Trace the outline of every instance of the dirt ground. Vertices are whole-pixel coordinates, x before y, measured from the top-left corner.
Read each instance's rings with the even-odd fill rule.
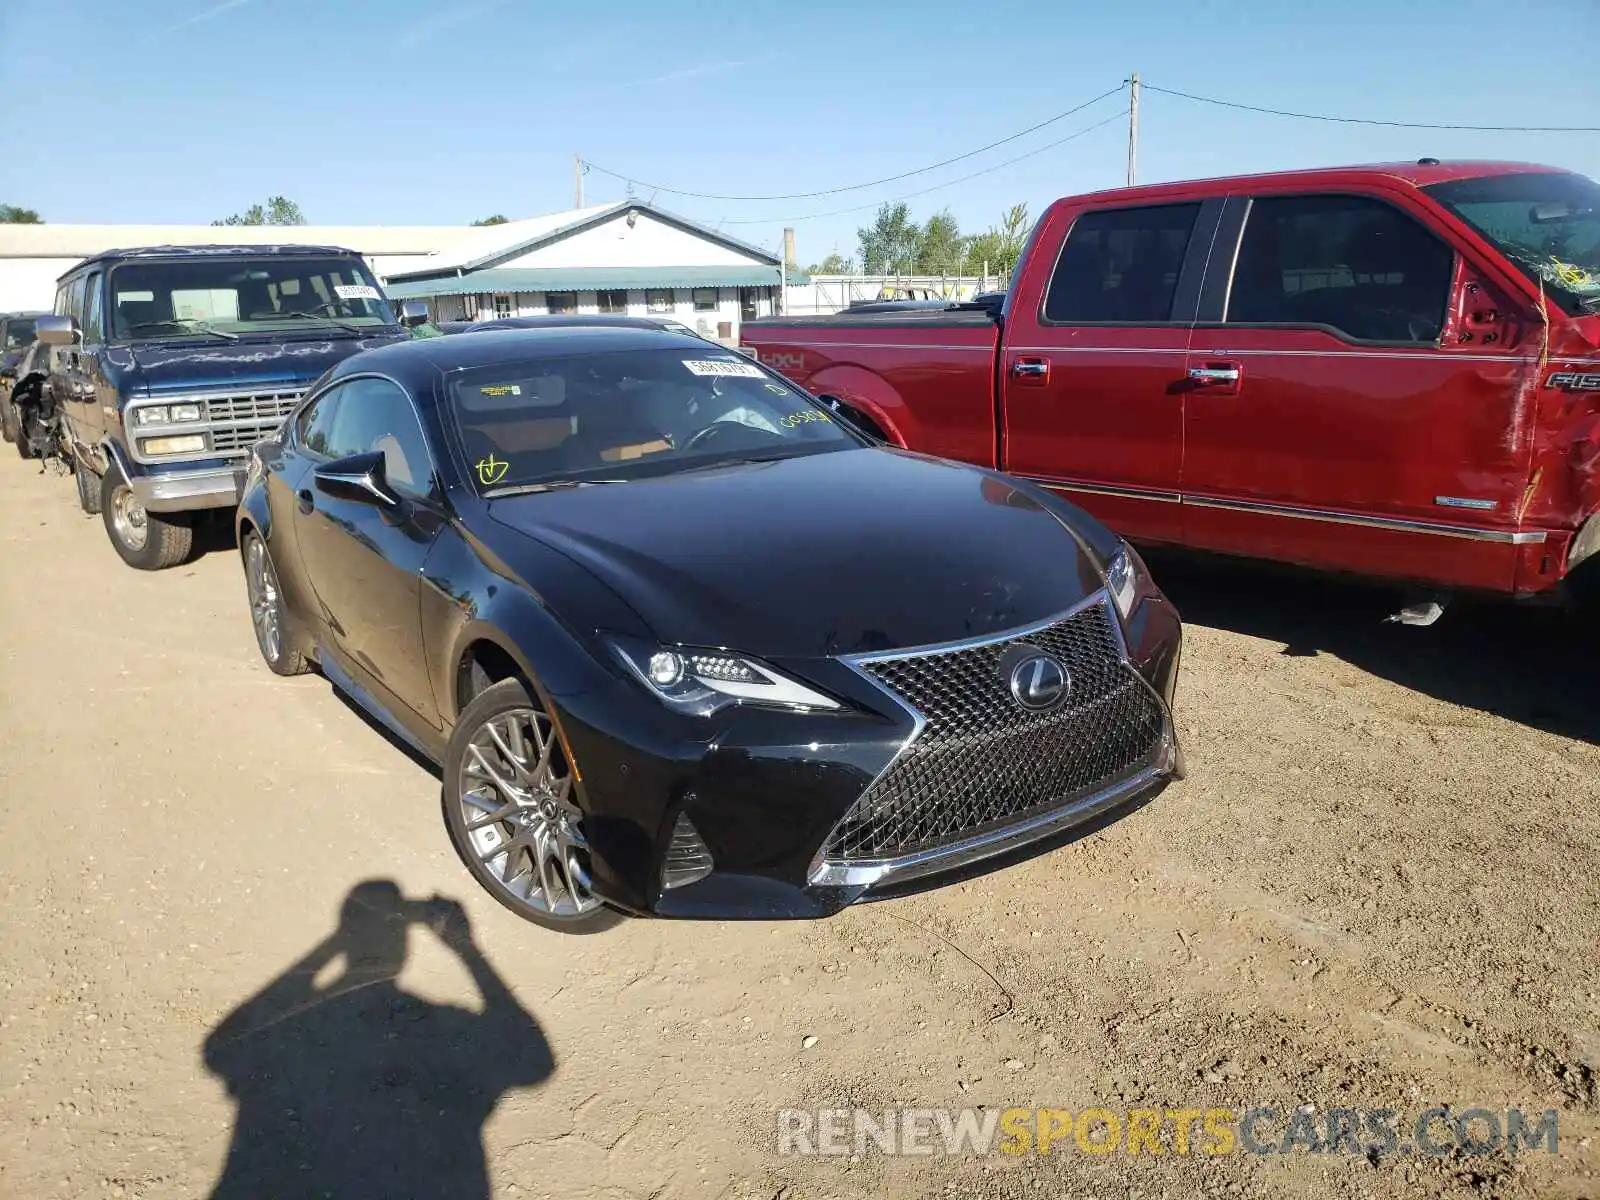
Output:
[[[9,1197],[200,1197],[215,1188],[226,1159],[296,1163],[307,1195],[340,1194],[332,1161],[413,1163],[413,1195],[801,1200],[851,1196],[1116,1197],[1600,1197],[1600,662],[1595,625],[1544,611],[1454,608],[1431,630],[1380,625],[1388,597],[1366,589],[1157,559],[1157,573],[1190,622],[1177,712],[1192,775],[1126,820],[1024,865],[930,894],[855,908],[828,922],[780,924],[626,922],[593,937],[563,937],[520,922],[476,889],[446,843],[435,778],[358,717],[319,676],[277,680],[257,660],[235,552],[217,543],[191,564],[153,576],[127,570],[60,480],[0,449],[0,889],[0,1194]],[[1560,1150],[1480,1156],[1084,1154],[806,1158],[777,1155],[776,1109],[811,1106],[1252,1108],[1394,1108],[1404,1120],[1432,1106],[1559,1110]],[[404,934],[360,942],[361,911],[400,911],[390,890],[369,885],[341,928],[341,905],[363,881],[390,881],[407,900],[458,899],[474,939],[437,937],[418,907]],[[355,989],[319,1006],[308,1001],[343,970]],[[297,1019],[263,1024],[255,1014],[288,997]]]

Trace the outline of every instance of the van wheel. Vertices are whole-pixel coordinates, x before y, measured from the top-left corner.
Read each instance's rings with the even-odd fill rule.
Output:
[[[83,512],[92,515],[99,515],[102,511],[102,494],[100,477],[87,467],[80,458],[75,458],[74,463],[78,502]]]
[[[0,399],[0,434],[6,442],[15,444],[18,439],[18,432],[15,408],[9,399]]]
[[[11,421],[15,436],[14,440],[19,456],[25,460],[35,459],[39,456],[34,452],[29,434],[27,413],[21,405],[14,403],[8,406],[11,415]]]
[[[190,525],[146,510],[131,489],[117,466],[113,463],[102,478],[100,498],[103,519],[109,537],[123,561],[136,569],[151,571],[165,569],[181,563],[191,551],[194,531]]]

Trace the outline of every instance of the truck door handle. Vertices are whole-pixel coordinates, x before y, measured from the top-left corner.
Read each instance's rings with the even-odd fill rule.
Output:
[[[298,493],[297,500],[300,513],[305,514],[310,514],[314,508],[314,498],[312,492],[307,489],[301,489]]]
[[[1028,358],[1014,359],[1009,370],[1014,378],[1044,380],[1048,378],[1050,368],[1048,362],[1042,359]]]
[[[1193,383],[1199,386],[1238,385],[1241,377],[1240,369],[1235,366],[1206,366],[1188,368],[1187,378]]]

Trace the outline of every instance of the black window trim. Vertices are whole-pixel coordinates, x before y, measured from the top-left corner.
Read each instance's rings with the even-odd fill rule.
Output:
[[[443,511],[447,483],[441,469],[441,460],[415,397],[408,388],[395,377],[383,372],[367,370],[345,374],[329,380],[303,398],[287,419],[284,426],[289,447],[318,464],[337,461],[335,457],[311,449],[300,439],[299,424],[307,410],[338,389],[352,382],[364,379],[376,379],[391,384],[406,398],[417,421],[428,454],[432,484],[426,494],[418,495],[408,491],[401,494],[409,501]]]
[[[1214,242],[1213,261],[1219,267],[1225,259],[1225,269],[1210,269],[1201,290],[1200,307],[1194,329],[1210,331],[1320,331],[1343,343],[1360,348],[1404,348],[1424,350],[1445,348],[1444,334],[1449,322],[1450,302],[1462,259],[1460,248],[1434,228],[1381,193],[1346,187],[1329,189],[1277,191],[1230,195]],[[1430,341],[1358,338],[1335,326],[1309,322],[1232,322],[1225,320],[1244,234],[1256,200],[1309,199],[1332,196],[1364,199],[1383,204],[1419,227],[1451,253],[1450,288],[1445,298],[1440,338]]]
[[[1186,328],[1192,326],[1197,315],[1203,276],[1223,207],[1221,197],[1198,198],[1199,207],[1174,287],[1172,308],[1167,321],[1088,321],[1068,322],[1049,319],[1045,312],[1051,289],[1073,229],[1084,216],[1109,212],[1186,206],[1198,202],[1192,198],[1137,202],[1086,207],[1077,212],[1062,237],[1055,261],[1040,293],[1036,319],[1039,328]]]

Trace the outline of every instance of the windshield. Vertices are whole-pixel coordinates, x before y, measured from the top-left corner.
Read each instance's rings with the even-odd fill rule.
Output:
[[[3,349],[10,350],[26,346],[34,340],[35,332],[35,322],[31,319],[13,319],[5,323],[5,336]]]
[[[339,329],[360,331],[395,325],[395,317],[376,282],[360,262],[349,258],[268,258],[249,260],[226,258],[124,263],[111,272],[111,332],[116,339],[181,337],[209,331],[232,335]]]
[[[1600,185],[1583,176],[1563,173],[1520,173],[1452,181],[1422,189],[1492,242],[1515,265],[1544,290],[1567,314],[1576,316],[1600,310]]]
[[[808,395],[740,355],[708,346],[574,355],[459,371],[449,377],[446,406],[471,466],[470,476],[481,492],[492,495],[531,486],[572,481],[610,481],[673,473],[723,462],[784,457],[861,446],[864,442],[834,422]]]

